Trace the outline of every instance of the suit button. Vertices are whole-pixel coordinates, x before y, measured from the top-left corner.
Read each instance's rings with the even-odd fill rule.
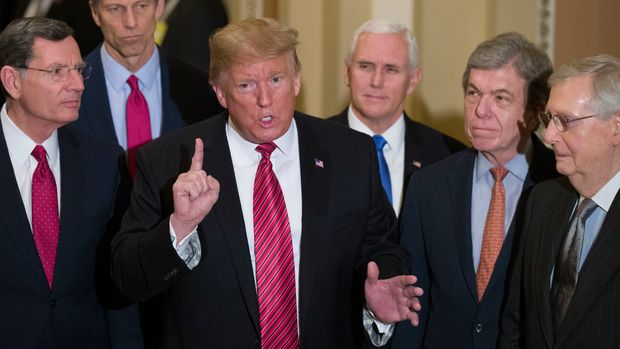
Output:
[[[477,333],[481,333],[483,331],[483,327],[482,323],[478,322],[480,323],[476,323],[475,328],[475,332]]]
[[[56,299],[51,299],[49,303],[49,305],[53,308],[55,308],[56,307],[58,303]]]

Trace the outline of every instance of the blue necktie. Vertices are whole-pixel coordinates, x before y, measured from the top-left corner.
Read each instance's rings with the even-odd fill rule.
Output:
[[[387,143],[385,139],[380,135],[374,135],[373,138],[374,142],[375,142],[378,160],[381,182],[384,189],[391,204],[392,202],[392,193],[390,175],[388,166],[383,153],[383,148]]]

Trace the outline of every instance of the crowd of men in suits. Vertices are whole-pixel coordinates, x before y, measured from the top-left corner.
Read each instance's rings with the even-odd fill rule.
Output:
[[[5,197],[0,215],[1,295],[7,302],[0,318],[0,348],[375,348],[619,348],[620,342],[620,225],[617,200],[620,181],[620,59],[607,54],[576,60],[554,71],[547,55],[518,33],[503,33],[479,44],[470,55],[463,77],[465,131],[471,147],[409,118],[404,109],[405,99],[422,80],[415,37],[405,26],[390,20],[369,20],[355,32],[343,67],[351,104],[341,113],[325,120],[295,111],[295,98],[301,90],[301,62],[297,59],[298,31],[270,19],[248,19],[226,25],[209,38],[210,60],[208,71],[169,54],[155,43],[157,24],[167,10],[164,0],[89,0],[89,11],[104,40],[82,59],[74,30],[62,21],[37,16],[14,20],[0,34],[0,79],[6,101],[0,111],[0,163],[3,168],[0,189]],[[540,126],[544,131],[542,142],[533,132]]]

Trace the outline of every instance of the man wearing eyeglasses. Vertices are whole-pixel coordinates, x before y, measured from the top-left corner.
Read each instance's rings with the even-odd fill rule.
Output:
[[[503,33],[478,45],[470,57],[463,75],[465,132],[474,147],[455,154],[417,172],[411,178],[401,215],[401,244],[411,252],[411,272],[416,275],[425,292],[421,299],[420,325],[417,329],[405,323],[398,324],[394,336],[393,348],[419,348],[423,347],[495,349],[499,331],[500,310],[504,299],[506,277],[522,220],[522,207],[533,184],[557,175],[554,170],[553,154],[532,133],[538,127],[537,113],[544,108],[548,95],[546,80],[552,70],[551,63],[546,54],[517,33]]]
[[[546,128],[544,138],[554,149],[558,170],[564,177],[542,183],[533,190],[526,211],[526,223],[523,231],[524,237],[511,283],[508,305],[502,316],[502,333],[500,342],[503,348],[582,348],[615,349],[620,348],[620,206],[620,59],[608,54],[575,60],[562,67],[549,78],[551,92],[546,111],[539,115]]]
[[[0,35],[0,78],[6,102],[0,111],[0,263],[0,298],[3,302],[0,318],[0,348],[142,348],[137,310],[125,307],[126,302],[119,297],[109,277],[109,241],[116,230],[128,196],[121,183],[119,167],[124,161],[123,150],[115,144],[94,138],[64,125],[77,120],[81,96],[84,89],[83,74],[86,70],[71,28],[62,22],[44,18],[24,18],[13,21]]]

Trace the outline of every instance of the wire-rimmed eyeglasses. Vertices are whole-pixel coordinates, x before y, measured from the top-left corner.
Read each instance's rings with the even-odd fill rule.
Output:
[[[538,113],[538,115],[540,121],[545,128],[547,128],[552,119],[558,131],[562,132],[566,131],[573,122],[590,118],[597,116],[598,115],[591,115],[579,117],[569,117],[559,114],[553,115],[547,111],[542,111]]]
[[[50,76],[52,81],[57,82],[66,81],[71,71],[74,70],[80,74],[83,80],[85,80],[89,78],[91,70],[91,66],[87,64],[81,64],[73,67],[65,66],[55,66],[48,69],[37,68],[26,66],[20,67],[20,69],[25,69],[43,72]]]

